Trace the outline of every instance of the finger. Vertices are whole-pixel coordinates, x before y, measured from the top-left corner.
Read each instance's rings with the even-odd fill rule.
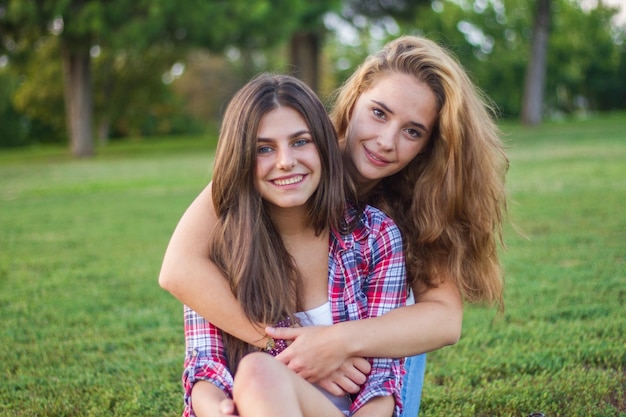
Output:
[[[362,385],[366,382],[367,378],[367,375],[361,372],[359,369],[352,367],[353,368],[345,369],[343,370],[346,378],[352,382],[357,385]]]
[[[330,378],[320,381],[320,386],[323,381],[328,381],[334,385],[333,389],[337,392],[356,394],[360,391],[360,385],[356,384],[351,380],[343,375],[336,373]],[[337,395],[346,395],[344,394],[334,394]]]
[[[294,340],[300,333],[299,328],[277,327],[265,327],[265,331],[267,335],[275,339]]]
[[[340,387],[336,384],[332,382],[329,380],[325,379],[325,380],[320,381],[319,386],[327,391],[333,395],[337,396],[341,396],[348,395],[349,393],[345,391]]]
[[[354,357],[350,359],[352,359],[352,366],[365,375],[368,375],[371,371],[371,363],[365,359],[360,357]]]
[[[343,390],[349,393],[354,394],[358,393],[360,390],[361,386],[350,379],[346,377],[342,377],[344,378],[339,378],[336,382],[339,387]]]
[[[316,383],[318,380],[315,374],[311,372],[309,368],[305,366],[302,362],[296,358],[292,358],[288,352],[284,351],[275,358],[283,363],[290,369],[304,379],[312,383]],[[280,356],[286,354],[282,357]]]

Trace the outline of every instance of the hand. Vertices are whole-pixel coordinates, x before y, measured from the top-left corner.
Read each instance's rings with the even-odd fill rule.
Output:
[[[361,386],[366,382],[367,376],[371,370],[371,365],[366,359],[358,357],[352,357],[345,361],[338,370],[334,372],[329,378],[322,379],[318,384],[332,394],[338,396],[343,396],[349,394],[357,394],[360,390]]]
[[[233,400],[227,397],[225,393],[218,387],[206,381],[198,381],[194,386],[191,393],[194,411],[196,416],[201,417],[231,417],[238,416],[235,405]]]
[[[327,378],[341,367],[345,360],[350,356],[342,350],[343,343],[337,340],[333,340],[331,326],[307,326],[296,328],[266,328],[267,335],[276,339],[284,339],[292,342],[287,348],[276,357],[280,361],[309,382],[316,383],[323,379]]]

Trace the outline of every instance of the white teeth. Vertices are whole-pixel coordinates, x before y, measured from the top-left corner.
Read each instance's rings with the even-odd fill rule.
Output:
[[[387,162],[385,161],[384,161],[379,158],[373,153],[369,151],[367,151],[367,152],[371,158],[377,161],[383,162]]]
[[[284,179],[276,180],[273,181],[276,185],[283,186],[297,183],[302,181],[304,176],[300,175],[298,176],[292,177],[288,179]]]

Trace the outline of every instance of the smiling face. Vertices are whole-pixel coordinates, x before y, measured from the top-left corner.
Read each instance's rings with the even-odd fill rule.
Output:
[[[306,121],[298,112],[289,107],[281,106],[270,111],[261,118],[257,136],[255,179],[255,185],[262,198],[276,207],[285,208],[304,207],[319,186],[322,168],[318,150]]]
[[[437,107],[435,95],[427,85],[418,81],[414,77],[401,73],[393,72],[380,78],[370,89],[364,92],[355,102],[346,136],[346,149],[352,163],[353,170],[360,188],[369,189],[382,179],[399,172],[423,150],[429,141],[437,116]]]

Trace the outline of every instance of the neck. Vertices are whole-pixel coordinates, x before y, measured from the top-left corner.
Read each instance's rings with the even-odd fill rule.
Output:
[[[270,216],[275,226],[282,238],[295,235],[301,235],[309,232],[312,228],[306,223],[307,211],[306,207],[282,208],[274,206],[270,208]]]
[[[371,180],[363,178],[355,167],[351,159],[347,155],[344,159],[344,164],[345,170],[347,174],[354,182],[356,188],[357,194],[357,198],[361,201],[367,200],[367,197],[380,181],[381,180]]]
[[[358,196],[360,200],[367,200],[368,197],[379,182],[379,180],[374,181],[370,180],[365,181],[364,179],[364,181],[360,181],[356,183],[356,185]]]
[[[353,166],[349,166],[347,169],[348,174],[352,179],[356,188],[357,196],[360,201],[366,200],[368,196],[380,181],[381,180],[371,180],[362,177],[357,170]]]

